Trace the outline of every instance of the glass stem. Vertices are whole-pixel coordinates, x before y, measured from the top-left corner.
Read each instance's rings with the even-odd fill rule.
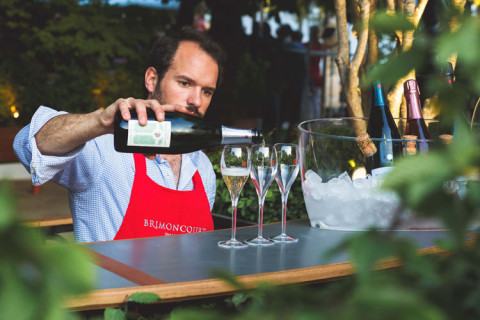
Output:
[[[263,218],[264,200],[265,199],[264,197],[260,197],[259,200],[259,208],[258,227],[258,238],[263,238]]]
[[[233,241],[237,240],[235,239],[236,235],[236,228],[237,210],[237,206],[238,198],[232,198],[232,231],[231,240]]]
[[[287,206],[287,202],[289,190],[282,195],[282,211],[283,209],[282,216],[282,230],[281,234],[282,236],[286,236],[286,224],[287,216],[286,218]]]

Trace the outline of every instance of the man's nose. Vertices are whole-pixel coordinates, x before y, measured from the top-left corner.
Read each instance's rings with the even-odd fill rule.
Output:
[[[198,108],[201,106],[202,101],[201,92],[201,88],[193,88],[190,92],[187,100],[187,104]]]

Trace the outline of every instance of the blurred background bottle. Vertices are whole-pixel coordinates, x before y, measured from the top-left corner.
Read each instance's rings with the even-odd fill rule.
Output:
[[[372,170],[392,166],[395,158],[401,156],[402,148],[401,138],[396,124],[390,111],[388,104],[385,99],[382,85],[380,81],[375,81],[373,88],[373,103],[370,109],[370,113],[367,132],[374,142],[377,150],[377,152],[370,156],[366,164],[367,173],[372,174]],[[398,141],[392,141],[392,139],[396,139]]]
[[[456,136],[457,128],[459,119],[454,119],[451,114],[446,115],[445,112],[441,111],[438,118],[440,123],[439,126],[439,132],[441,135],[445,134],[449,135]],[[441,70],[441,74],[444,82],[452,89],[455,80],[455,76],[452,63],[451,62],[447,62],[442,65]]]
[[[420,97],[419,98],[420,92],[416,80],[410,79],[404,82],[404,95],[406,100],[407,106],[407,123],[405,131],[405,135],[412,135],[417,136],[417,148],[418,152],[422,153],[428,151],[429,147],[428,142],[431,138],[424,119],[421,108]]]

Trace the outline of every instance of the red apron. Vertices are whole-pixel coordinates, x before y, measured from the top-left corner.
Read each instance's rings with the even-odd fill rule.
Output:
[[[213,230],[213,221],[208,200],[198,169],[192,178],[194,187],[193,191],[178,191],[163,187],[154,182],[147,174],[145,157],[141,154],[134,154],[135,168],[135,175],[129,204],[122,223],[114,239],[115,240],[148,237],[161,236],[174,234],[191,233],[207,231]]]

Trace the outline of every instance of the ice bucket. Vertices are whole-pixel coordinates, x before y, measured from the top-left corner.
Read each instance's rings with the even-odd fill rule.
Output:
[[[326,118],[306,121],[299,124],[299,147],[301,155],[301,178],[303,194],[308,215],[312,227],[341,230],[364,230],[371,227],[376,227],[380,229],[389,229],[396,211],[399,205],[399,200],[394,193],[380,190],[381,179],[373,179],[366,175],[365,164],[365,158],[355,140],[356,136],[366,131],[368,118]],[[432,135],[436,125],[436,121],[426,121]],[[408,229],[415,223],[406,219],[401,228]],[[403,135],[404,121],[400,121],[399,126],[400,134]],[[405,143],[399,139],[390,141],[397,143]],[[371,139],[379,143],[383,139]]]

